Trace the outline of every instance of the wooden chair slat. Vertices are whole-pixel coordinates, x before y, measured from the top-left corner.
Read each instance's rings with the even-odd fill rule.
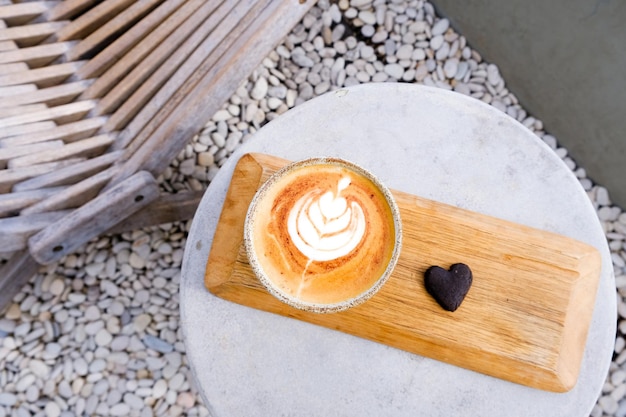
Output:
[[[169,56],[185,38],[184,34],[188,32],[186,23],[188,19],[192,20],[198,9],[207,0],[189,0],[184,6],[179,9],[154,31],[133,48],[113,66],[99,77],[93,84],[81,97],[85,99],[100,98],[113,89],[117,90],[116,96],[121,95],[120,90],[127,93],[139,84]],[[166,53],[158,55],[154,51],[158,48],[161,52],[165,47]],[[216,0],[208,0],[209,6]]]
[[[32,69],[26,69],[25,71],[15,72],[4,75],[0,75],[0,86],[6,86],[33,83],[41,87],[46,87],[53,86],[60,83],[72,75],[83,63],[83,61],[77,61],[54,65]]]
[[[0,41],[0,52],[9,51],[11,51],[17,49],[17,48],[14,42],[12,41]]]
[[[14,192],[7,194],[0,194],[0,217],[4,217],[16,214],[20,210],[52,195],[61,191],[65,187],[52,187],[50,188],[46,188],[21,192]]]
[[[113,136],[104,134],[74,142],[63,146],[43,151],[37,152],[14,158],[8,161],[8,167],[12,169],[60,160],[73,157],[90,157],[101,154],[113,141]],[[43,141],[39,146],[49,143]],[[6,150],[20,149],[18,148],[7,148]],[[28,145],[31,146],[38,146],[36,145]]]
[[[58,211],[56,212],[40,213],[32,215],[6,218],[0,219],[0,242],[2,242],[2,250],[6,252],[18,251],[26,248],[27,244],[28,238],[46,227],[58,221],[69,213],[69,211]]]
[[[60,122],[66,122],[78,120],[88,112],[96,105],[95,101],[86,100],[54,107],[44,110],[24,115],[13,116],[8,118],[0,119],[0,128],[3,128],[30,123],[48,120],[56,120]]]
[[[46,21],[58,21],[70,19],[75,17],[92,6],[100,2],[102,0],[64,0],[44,15]]]
[[[46,152],[63,147],[63,141],[55,140],[36,144],[0,149],[0,168],[6,168],[8,161],[14,158],[18,158],[27,155],[35,154],[41,152]]]
[[[76,77],[80,79],[86,79],[100,76],[109,68],[113,65],[131,49],[152,32],[166,19],[182,5],[187,0],[168,0],[154,10],[139,22],[118,38],[103,50],[77,70]]]
[[[4,87],[0,87],[0,98],[9,97],[25,93],[31,92],[37,90],[37,86],[33,84],[23,84],[21,85],[16,85]]]
[[[87,35],[92,32],[97,28],[105,24],[121,11],[132,5],[135,0],[105,0],[62,27],[54,33],[53,40],[60,41],[83,39]]]
[[[0,139],[0,150],[7,147],[18,146],[59,139],[66,143],[70,143],[82,139],[86,138],[94,134],[104,123],[106,119],[105,117],[100,117],[96,118],[88,118],[74,122],[58,126],[53,126],[52,128],[37,132],[28,133],[23,135],[9,137],[11,138]]]
[[[153,176],[146,172],[138,172],[110,190],[101,194],[68,215],[58,220],[53,227],[47,227],[29,239],[28,245],[33,258],[42,264],[48,264],[57,260],[66,254],[74,250],[91,239],[99,235],[129,215],[145,207],[159,196],[159,187]]]
[[[121,106],[124,110],[118,109],[110,118],[107,124],[103,127],[103,131],[113,131],[124,127],[111,149],[122,149],[132,146],[132,150],[127,150],[127,155],[131,155],[148,137],[155,127],[149,124],[159,112],[163,115],[169,113],[171,107],[175,107],[181,98],[174,97],[182,86],[205,59],[216,59],[214,53],[217,45],[223,38],[228,29],[246,24],[245,15],[251,21],[250,14],[246,13],[251,10],[254,14],[264,6],[263,2],[246,0],[238,2],[235,7],[238,13],[229,13],[228,18],[223,20],[210,34],[189,58],[176,71],[149,101],[145,102],[132,120],[125,117],[124,112],[130,112],[129,108],[137,98],[133,97]],[[233,7],[233,3],[228,2],[221,5],[207,21],[209,24],[213,23],[214,15],[222,16],[224,12]],[[149,84],[136,91],[135,95],[141,94],[143,90],[149,88]]]
[[[114,131],[123,129],[132,118],[137,114],[156,92],[159,88],[169,80],[171,85],[172,76],[175,72],[180,85],[195,67],[200,65],[201,57],[211,51],[210,42],[205,41],[219,24],[232,23],[233,27],[238,21],[236,17],[228,14],[232,9],[234,2],[225,2],[219,5],[217,1],[213,2],[208,1],[181,27],[189,30],[174,32],[171,37],[189,37],[168,56],[169,42],[161,44],[144,62],[150,62],[152,57],[168,57],[165,61],[154,65],[153,74],[149,73],[149,68],[138,67],[100,100],[93,112],[94,115],[108,114],[115,111],[104,127],[102,131]],[[190,68],[184,75],[182,68]],[[197,22],[201,26],[192,26]]]
[[[18,25],[22,25],[49,11],[58,4],[58,1],[34,1],[32,2],[28,2],[5,5],[0,7],[0,18],[12,26]]]
[[[6,264],[0,267],[0,306],[5,306],[9,304],[13,298],[38,270],[39,266],[29,253],[27,249],[16,252],[11,256]]]
[[[139,0],[106,23],[87,36],[68,52],[66,56],[69,61],[72,61],[80,59],[87,54],[100,47],[117,33],[120,33],[135,23],[139,19],[157,5],[164,0]]]
[[[70,41],[66,42],[52,43],[42,45],[32,46],[9,51],[0,52],[0,63],[24,62],[31,68],[35,68],[43,66],[59,58],[77,43],[76,41]]]
[[[10,27],[2,29],[0,29],[0,41],[14,41],[23,46],[32,46],[62,29],[68,23],[64,21],[58,22],[50,22],[36,23],[23,26]]]
[[[11,137],[44,131],[49,129],[53,129],[56,125],[56,123],[52,121],[44,121],[40,122],[36,122],[32,123],[20,124],[4,127],[0,131],[0,140]]]
[[[0,193],[6,193],[10,192],[13,185],[19,182],[50,172],[84,161],[84,158],[74,158],[65,160],[15,169],[10,169],[0,170]]]
[[[0,65],[0,75],[3,75],[28,70],[28,66],[24,63],[18,62],[13,63],[1,64]]]
[[[117,169],[114,165],[101,171],[94,175],[68,187],[61,192],[28,207],[21,211],[19,215],[25,215],[67,209],[74,209],[85,204],[97,196],[100,191],[113,175]]]
[[[67,211],[56,211],[58,212],[39,213],[27,216],[13,217],[6,219],[0,219],[0,235],[15,233],[20,233],[36,232],[40,230],[68,213]],[[3,252],[9,252],[22,249],[22,247],[8,249],[3,247]],[[4,243],[3,239],[0,240]]]
[[[174,194],[162,194],[148,206],[128,217],[107,231],[106,234],[115,234],[122,233],[153,225],[169,223],[177,221],[183,221],[192,219],[201,200],[205,191],[184,191]]]
[[[13,116],[18,115],[29,113],[36,111],[44,110],[48,107],[44,104],[31,104],[29,105],[25,105],[3,106],[5,107],[0,106],[0,119]]]
[[[69,83],[66,83],[49,87],[38,89],[34,91],[13,94],[7,97],[0,97],[0,107],[7,107],[37,103],[44,103],[50,107],[67,104],[80,95],[91,84],[91,80],[86,80]]]
[[[12,185],[13,192],[25,191],[57,186],[74,184],[84,180],[107,168],[117,161],[122,156],[122,151],[115,151],[106,153],[100,156],[61,168]]]

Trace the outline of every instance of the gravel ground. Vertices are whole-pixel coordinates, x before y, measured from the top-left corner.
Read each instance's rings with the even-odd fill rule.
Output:
[[[204,416],[209,415],[192,383],[180,332],[178,287],[183,249],[190,222],[163,225],[118,235],[105,236],[91,242],[58,263],[41,269],[0,317],[0,416]],[[626,213],[611,203],[609,192],[586,177],[585,169],[572,160],[554,137],[545,131],[541,121],[528,114],[508,89],[495,64],[485,62],[477,52],[469,47],[465,38],[450,27],[448,20],[437,17],[431,4],[420,0],[341,0],[337,2],[321,1],[268,57],[206,125],[159,179],[165,190],[205,189],[229,155],[267,121],[311,98],[340,87],[369,82],[415,82],[456,91],[483,100],[520,121],[553,149],[576,175],[596,208],[611,248],[619,297],[618,332],[610,374],[591,416],[626,416],[626,353],[625,346],[626,318]]]

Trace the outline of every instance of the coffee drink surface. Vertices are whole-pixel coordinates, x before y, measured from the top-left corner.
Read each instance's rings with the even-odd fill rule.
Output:
[[[326,305],[354,299],[375,286],[384,275],[389,273],[388,268],[393,257],[397,255],[398,232],[388,195],[364,173],[340,160],[324,159],[323,163],[303,164],[292,169],[285,175],[271,178],[262,188],[250,209],[254,211],[254,220],[250,226],[250,244],[263,276],[278,293],[279,298],[297,299],[303,302]]]

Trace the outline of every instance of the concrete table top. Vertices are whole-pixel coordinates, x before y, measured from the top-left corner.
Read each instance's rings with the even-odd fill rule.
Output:
[[[547,145],[509,116],[477,100],[448,91],[409,84],[369,84],[328,93],[287,112],[258,131],[253,138],[232,155],[208,188],[195,216],[186,247],[181,280],[181,322],[189,363],[205,402],[213,416],[456,416],[587,416],[595,404],[608,371],[614,345],[616,302],[612,264],[605,236],[590,201],[574,175]],[[570,392],[563,394],[550,393],[497,379],[325,328],[224,301],[210,294],[203,285],[205,266],[223,201],[236,161],[245,152],[263,152],[293,160],[314,156],[336,156],[351,160],[373,171],[390,188],[526,225],[559,233],[593,245],[603,254],[602,274],[578,383]]]

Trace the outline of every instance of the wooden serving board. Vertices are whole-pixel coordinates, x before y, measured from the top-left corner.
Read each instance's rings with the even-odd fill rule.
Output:
[[[205,285],[214,295],[237,303],[327,327],[482,373],[539,389],[557,392],[569,391],[577,381],[601,269],[601,256],[595,248],[570,238],[461,209],[397,191],[393,192],[401,212],[404,241],[401,255],[392,275],[379,292],[364,304],[340,313],[318,314],[297,310],[277,300],[266,291],[250,269],[243,244],[243,226],[247,208],[257,189],[272,173],[289,161],[261,154],[247,154],[242,157],[235,169],[215,234],[206,269]],[[425,290],[423,275],[428,266],[437,265],[447,268],[457,262],[468,263],[474,274],[473,284],[461,307],[452,313],[441,308]]]

